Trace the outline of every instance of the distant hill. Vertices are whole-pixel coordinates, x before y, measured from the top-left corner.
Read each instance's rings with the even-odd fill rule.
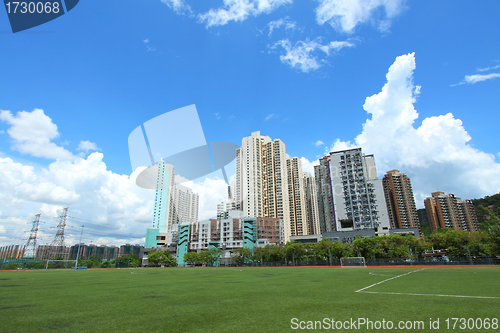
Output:
[[[500,221],[500,193],[491,196],[487,196],[483,198],[479,199],[472,199],[474,205],[479,224],[482,230],[488,229],[488,225],[489,226],[496,224],[497,226]]]

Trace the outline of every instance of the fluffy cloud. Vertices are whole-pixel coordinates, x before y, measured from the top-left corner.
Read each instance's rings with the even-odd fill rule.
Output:
[[[309,173],[310,175],[314,176],[314,167],[315,165],[319,165],[319,160],[314,160],[316,161],[311,162],[307,159],[305,157],[301,157],[300,159],[302,164],[302,171],[305,172]]]
[[[190,6],[185,3],[184,0],[161,0],[162,2],[179,14],[187,13],[191,13],[192,12]]]
[[[320,68],[326,61],[320,57],[323,55],[329,56],[334,50],[334,52],[346,47],[354,47],[353,43],[346,41],[333,41],[323,45],[321,38],[317,38],[313,40],[298,41],[294,46],[288,39],[281,40],[274,44],[270,49],[276,49],[279,45],[284,49],[285,54],[280,55],[281,62],[306,73]]]
[[[112,245],[118,245],[128,243],[144,243],[145,229],[150,227],[153,209],[154,191],[143,189],[136,185],[136,178],[144,168],[139,168],[130,175],[120,175],[108,170],[101,152],[94,152],[85,158],[74,156],[68,151],[72,159],[58,159],[45,167],[36,167],[19,163],[9,158],[0,157],[0,168],[2,175],[0,181],[0,246],[15,243],[20,244],[24,243],[30,228],[29,224],[39,212],[43,222],[38,235],[39,244],[51,243],[55,233],[59,215],[64,207],[69,207],[66,234],[66,244],[74,244],[79,240],[80,226],[85,225],[82,242]],[[29,131],[37,121],[42,129],[37,134],[50,140],[38,142],[39,147],[45,148],[46,156],[55,157],[53,150],[57,152],[62,148],[51,143],[50,139],[58,136],[57,126],[40,110],[36,110],[31,113],[24,112],[18,113],[15,117],[7,111],[2,111],[1,118],[12,125],[8,132],[16,143],[37,142],[38,138]],[[217,203],[227,198],[227,185],[215,172],[211,178],[182,183],[200,195],[199,217],[205,219],[215,216]],[[89,141],[80,141],[78,149],[86,152],[99,149],[96,144]],[[39,156],[27,150],[28,154]]]
[[[319,5],[316,9],[316,21],[321,25],[328,23],[337,30],[347,33],[352,33],[357,25],[369,22],[375,23],[380,31],[386,31],[389,29],[391,22],[404,8],[404,2],[401,0],[319,0]],[[377,18],[384,17],[381,19]]]
[[[198,15],[200,22],[205,23],[207,27],[224,25],[232,21],[240,22],[245,20],[250,16],[257,16],[261,14],[267,14],[272,12],[281,6],[292,3],[292,0],[224,0],[224,4],[223,8],[215,9],[217,10],[212,9],[206,13]]]
[[[217,204],[223,201],[227,200],[228,186],[224,180],[217,177],[213,178],[206,178],[198,182],[191,182],[183,183],[184,187],[186,185],[192,189],[194,193],[198,193],[200,201],[199,202],[199,213],[198,220],[204,220],[209,218],[213,218],[216,216],[216,212]]]
[[[5,232],[0,233],[0,237],[15,239],[24,231],[29,230],[26,224],[36,213],[41,213],[45,231],[41,233],[41,243],[50,243],[56,231],[48,229],[58,224],[54,218],[58,210],[69,206],[69,215],[67,234],[78,233],[70,228],[77,228],[82,220],[89,223],[86,227],[84,237],[88,241],[90,235],[100,235],[89,239],[96,241],[100,239],[109,245],[121,242],[141,242],[151,217],[154,196],[154,192],[139,188],[134,181],[140,169],[130,176],[114,174],[105,167],[102,153],[93,153],[85,159],[76,158],[72,161],[59,160],[52,163],[46,168],[36,168],[15,162],[9,158],[0,158],[0,168],[5,176],[0,178],[0,205],[3,209],[0,218],[1,224],[7,227]],[[76,241],[74,237],[68,236],[68,244]],[[23,224],[19,225],[18,220],[23,220]]]
[[[56,125],[52,122],[51,118],[45,115],[43,110],[37,109],[31,112],[19,111],[15,116],[9,111],[4,110],[0,112],[0,120],[12,125],[7,131],[13,142],[13,148],[24,154],[29,154],[36,157],[40,157],[52,159],[70,160],[74,158],[73,154],[67,150],[53,143],[52,140],[60,136]]]
[[[91,151],[100,151],[101,149],[97,147],[98,146],[94,143],[89,141],[84,140],[86,141],[80,141],[80,142],[77,148],[78,151],[82,151],[86,153],[86,152]]]
[[[422,200],[436,190],[453,193],[462,198],[476,198],[497,193],[500,188],[500,164],[495,162],[495,156],[475,149],[468,144],[471,138],[463,126],[462,121],[454,118],[453,113],[425,118],[419,127],[414,126],[418,114],[414,107],[415,100],[420,90],[413,82],[413,73],[416,67],[414,53],[398,57],[390,67],[387,76],[387,82],[379,93],[367,98],[363,107],[372,117],[364,123],[362,132],[355,138],[354,143],[337,140],[330,150],[339,150],[355,146],[361,146],[365,153],[371,153],[375,155],[378,171],[385,172],[391,169],[398,169],[410,176],[418,205],[422,206]]]

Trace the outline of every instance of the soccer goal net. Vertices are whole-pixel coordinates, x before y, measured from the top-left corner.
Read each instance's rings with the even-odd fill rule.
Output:
[[[75,266],[75,260],[47,260],[46,262],[45,269],[70,269]]]
[[[341,267],[366,267],[365,257],[343,257],[340,259],[341,265]]]

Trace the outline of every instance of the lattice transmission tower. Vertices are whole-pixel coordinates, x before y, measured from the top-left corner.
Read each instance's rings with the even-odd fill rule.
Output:
[[[32,223],[32,227],[31,229],[29,238],[25,246],[25,249],[23,257],[26,258],[31,258],[35,259],[36,257],[37,245],[37,234],[40,222],[40,218],[41,214],[36,214],[35,219]]]
[[[60,217],[60,221],[57,227],[57,231],[55,236],[51,244],[50,249],[51,249],[50,254],[50,259],[55,259],[59,255],[65,257],[65,246],[64,241],[65,237],[64,234],[66,225],[68,208],[64,208]]]

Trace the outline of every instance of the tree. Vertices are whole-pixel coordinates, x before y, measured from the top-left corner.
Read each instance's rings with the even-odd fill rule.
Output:
[[[248,261],[252,256],[252,250],[248,248],[242,247],[243,248],[238,248],[231,250],[231,262],[239,264],[242,264]]]
[[[184,261],[190,265],[192,266],[201,265],[201,259],[198,253],[196,252],[188,252],[184,254]]]
[[[148,264],[151,266],[173,267],[177,267],[177,263],[176,258],[175,258],[171,255],[169,251],[153,251],[148,254]]]
[[[107,261],[103,261],[101,264],[101,268],[109,268],[114,267],[114,265],[111,261],[105,260]]]
[[[295,266],[295,261],[307,260],[308,258],[306,254],[305,248],[304,244],[303,244],[299,242],[290,242],[285,245],[285,250],[286,258],[288,261],[292,261]]]
[[[124,267],[137,267],[141,266],[141,263],[139,259],[134,255],[124,255],[126,256],[122,256],[115,259],[115,266],[123,268]]]
[[[199,254],[200,261],[203,265],[210,266],[214,266],[218,261],[220,257],[221,252],[222,251],[216,248],[211,248],[207,250],[201,250]]]
[[[496,215],[491,210],[481,205],[480,206],[476,208],[476,213],[478,217],[478,218],[480,229],[485,231],[491,234],[495,232],[495,230],[500,230],[500,218]]]
[[[2,269],[5,270],[14,270],[18,268],[21,268],[22,266],[16,263],[10,263],[6,265],[4,265]]]

